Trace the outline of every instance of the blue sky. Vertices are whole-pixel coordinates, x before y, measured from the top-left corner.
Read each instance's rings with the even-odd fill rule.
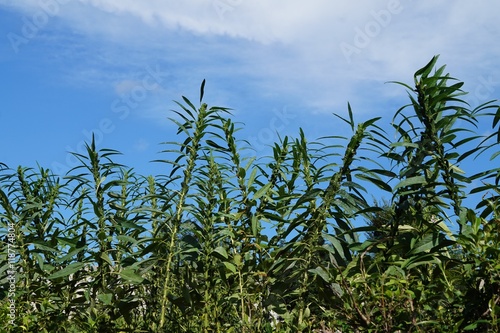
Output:
[[[58,173],[67,171],[75,162],[68,151],[80,152],[93,131],[100,147],[116,149],[125,154],[116,161],[133,167],[141,174],[157,174],[163,167],[148,162],[160,158],[161,142],[175,140],[176,127],[167,119],[183,94],[197,103],[200,83],[206,78],[205,101],[210,105],[232,107],[235,121],[246,124],[238,137],[253,143],[257,155],[265,154],[266,146],[278,140],[278,134],[297,136],[301,126],[310,140],[326,135],[349,135],[349,129],[335,118],[331,113],[345,114],[350,101],[357,121],[379,116],[389,117],[408,100],[404,88],[384,82],[393,80],[411,83],[413,73],[437,54],[450,73],[466,83],[464,89],[470,92],[468,99],[474,105],[500,97],[500,46],[498,42],[500,3],[492,0],[473,3],[466,1],[366,1],[338,2],[331,1],[195,0],[182,2],[169,0],[0,0],[0,65],[2,98],[0,103],[0,161],[13,168],[18,165],[51,167]]]

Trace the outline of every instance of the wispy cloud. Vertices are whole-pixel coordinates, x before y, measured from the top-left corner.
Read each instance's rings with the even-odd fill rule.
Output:
[[[319,0],[308,2],[293,0],[282,1],[246,0],[234,1],[222,0],[185,2],[158,0],[143,2],[128,0],[86,0],[72,1],[52,0],[61,6],[56,16],[73,33],[81,34],[83,46],[67,43],[61,51],[73,53],[71,59],[82,59],[79,73],[72,78],[99,82],[119,82],[120,65],[142,67],[148,63],[161,61],[170,71],[182,88],[196,85],[207,76],[214,77],[216,88],[233,89],[234,85],[226,86],[221,83],[237,76],[246,78],[240,85],[250,88],[265,97],[274,94],[319,111],[342,106],[349,100],[367,110],[374,94],[394,94],[381,83],[390,80],[408,80],[414,70],[439,53],[461,79],[473,78],[485,73],[499,74],[499,69],[488,61],[500,57],[500,47],[494,42],[499,28],[495,15],[500,9],[500,3],[486,0],[479,5],[461,1],[456,2],[436,1],[431,4],[412,1],[389,0],[384,2],[358,1],[350,3]],[[21,9],[29,20],[34,13],[43,9],[37,0],[19,2],[0,0],[1,4]],[[220,92],[222,97],[230,92]]]

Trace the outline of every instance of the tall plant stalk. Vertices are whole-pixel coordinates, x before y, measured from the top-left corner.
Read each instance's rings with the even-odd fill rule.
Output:
[[[409,90],[410,103],[396,111],[391,123],[384,127],[381,117],[355,123],[350,104],[345,117],[337,116],[351,131],[351,137],[329,136],[310,142],[301,128],[297,138],[285,136],[272,145],[271,155],[261,158],[243,158],[242,149],[252,148],[237,139],[238,129],[228,115],[228,109],[202,104],[205,81],[200,88],[200,107],[196,107],[185,96],[174,116],[180,140],[162,152],[174,155],[163,161],[167,174],[144,177],[113,161],[119,152],[98,148],[94,139],[86,145],[86,153],[73,155],[81,162],[62,179],[43,168],[8,168],[0,162],[0,233],[7,241],[0,244],[0,323],[8,322],[12,301],[17,307],[17,316],[5,332],[304,332],[404,331],[425,332],[496,332],[500,326],[499,208],[499,167],[468,173],[466,161],[499,147],[500,107],[488,102],[470,111],[462,98],[462,84],[445,73],[434,58],[414,75],[413,85],[401,84]],[[473,133],[483,119],[490,120],[494,133],[484,136]],[[10,275],[16,274],[16,293],[8,293]],[[371,204],[373,194],[382,197],[383,205]],[[16,241],[15,255],[10,254],[7,242]],[[387,126],[396,132],[396,139],[390,141]],[[493,151],[492,160],[500,154]]]

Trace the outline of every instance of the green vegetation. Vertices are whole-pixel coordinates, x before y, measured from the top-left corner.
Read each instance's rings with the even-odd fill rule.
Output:
[[[2,233],[0,280],[0,318],[1,332],[338,332],[500,332],[500,168],[476,170],[471,175],[459,168],[478,156],[498,155],[500,109],[490,102],[471,109],[460,97],[462,83],[446,75],[436,58],[415,73],[414,86],[398,83],[408,90],[410,104],[398,109],[390,123],[396,134],[385,132],[378,117],[356,124],[349,105],[349,118],[333,118],[352,130],[352,138],[330,136],[308,143],[302,130],[296,139],[284,137],[272,147],[273,155],[261,160],[243,158],[240,152],[248,146],[234,137],[237,131],[227,108],[210,107],[203,103],[204,83],[201,88],[199,108],[185,97],[176,112],[179,142],[165,142],[164,175],[141,177],[130,168],[112,162],[118,152],[88,144],[86,155],[75,154],[81,164],[63,177],[44,169],[0,167],[0,221]],[[15,321],[10,325],[9,276],[15,268]],[[491,122],[493,135],[483,136],[474,133],[479,120]],[[373,188],[385,194],[386,201],[373,205]]]

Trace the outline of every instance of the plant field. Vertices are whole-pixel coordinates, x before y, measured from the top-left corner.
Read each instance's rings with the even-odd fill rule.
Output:
[[[164,166],[164,174],[149,176],[136,174],[133,168],[115,163],[118,151],[97,148],[94,142],[87,143],[87,154],[74,154],[81,164],[64,175],[56,175],[44,168],[9,167],[0,163],[0,264],[0,332],[357,332],[500,332],[500,170],[498,166],[500,109],[494,101],[473,107],[463,101],[462,83],[450,77],[434,58],[416,73],[412,84],[394,83],[396,89],[407,89],[410,103],[396,111],[392,119],[378,118],[357,122],[349,105],[348,117],[332,116],[332,123],[352,129],[352,137],[329,136],[309,142],[301,129],[296,138],[284,137],[273,145],[271,156],[258,159],[243,157],[242,150],[252,148],[237,138],[237,127],[231,118],[230,109],[205,105],[203,81],[198,106],[183,96],[173,120],[178,126],[178,142],[166,142],[157,162]],[[489,134],[476,133],[480,122],[489,126]],[[385,200],[373,202],[374,193]]]

